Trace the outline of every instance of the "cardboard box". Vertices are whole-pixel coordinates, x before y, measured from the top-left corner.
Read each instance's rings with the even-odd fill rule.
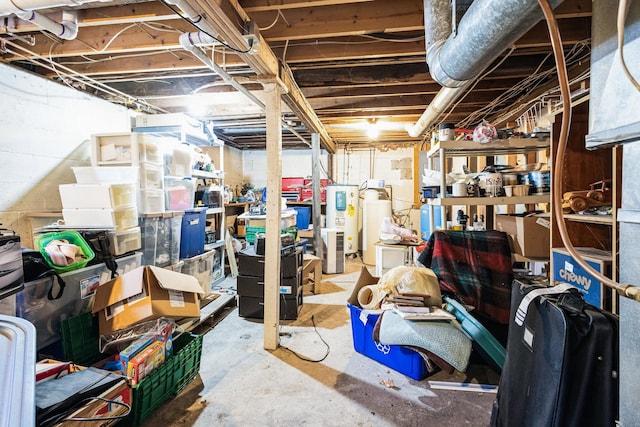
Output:
[[[99,286],[96,292],[93,312],[98,314],[100,335],[104,335],[137,323],[155,319],[159,317],[179,318],[200,316],[199,295],[203,293],[202,288],[195,277],[153,266],[143,266],[135,269]]]
[[[505,232],[512,236],[514,247],[514,253],[530,258],[536,258],[549,259],[550,255],[550,228],[548,216],[528,216],[500,214],[496,215],[495,228],[496,230]]]
[[[146,347],[127,362],[126,374],[132,385],[138,384],[141,380],[164,362],[165,358],[165,343],[161,341],[155,341]]]
[[[124,375],[128,375],[127,372],[129,361],[156,341],[159,341],[163,343],[165,347],[165,357],[169,357],[172,352],[172,340],[173,324],[164,319],[160,319],[155,328],[135,340],[119,353],[119,357],[122,367],[122,371]]]
[[[578,288],[583,295],[586,302],[601,309],[610,309],[612,293],[597,279],[580,266],[565,248],[552,248],[552,280],[556,283],[568,283]],[[611,272],[612,255],[610,251],[606,251],[594,248],[576,248],[577,251],[592,268],[610,278]]]

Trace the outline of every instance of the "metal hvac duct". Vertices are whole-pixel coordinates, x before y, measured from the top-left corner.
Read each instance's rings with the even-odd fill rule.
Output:
[[[424,0],[426,53],[426,57],[431,77],[445,87],[433,98],[441,101],[434,107],[429,106],[415,125],[409,129],[410,136],[417,136],[433,125],[443,111],[447,109],[463,93],[465,88],[474,80],[511,45],[519,39],[544,17],[536,0],[475,0],[469,7],[460,20],[455,33],[451,32],[451,6],[449,0]],[[563,0],[550,0],[550,4],[555,9]]]

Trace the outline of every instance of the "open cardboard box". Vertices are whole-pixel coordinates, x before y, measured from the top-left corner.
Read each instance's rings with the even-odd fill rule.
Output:
[[[161,317],[177,318],[194,317],[200,317],[199,294],[204,293],[197,279],[192,276],[153,266],[143,266],[135,269],[99,286],[96,291],[93,312],[98,314],[100,334],[104,335],[128,327],[137,323],[155,319]]]

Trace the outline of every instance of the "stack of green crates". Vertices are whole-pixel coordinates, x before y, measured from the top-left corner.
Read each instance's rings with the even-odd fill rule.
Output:
[[[71,361],[82,366],[90,366],[102,359],[104,357],[99,351],[99,342],[98,323],[97,318],[90,313],[84,313],[61,321],[61,333],[65,360]]]
[[[166,401],[180,392],[196,377],[199,371],[201,357],[203,336],[186,332],[174,338],[173,345],[173,355],[133,387],[132,407],[130,415],[121,421],[122,425],[138,426]],[[98,322],[95,316],[87,313],[63,321],[61,325],[65,359],[83,366],[89,366],[106,357],[99,352],[99,343]]]
[[[174,354],[161,365],[140,381],[138,385],[133,387],[133,397],[131,414],[121,422],[129,426],[138,426],[166,401],[180,392],[196,377],[199,371],[202,349],[202,336],[189,333],[182,333],[173,343]]]
[[[253,244],[255,241],[255,235],[258,233],[264,233],[267,229],[264,227],[252,227],[248,226],[246,229],[246,234],[245,238],[248,243]],[[297,237],[297,233],[298,229],[294,226],[281,229],[282,233],[288,233],[294,235],[294,241]]]

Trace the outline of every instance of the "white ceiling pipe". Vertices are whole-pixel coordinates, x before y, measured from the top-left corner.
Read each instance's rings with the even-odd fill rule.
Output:
[[[436,95],[416,123],[407,129],[408,132],[411,137],[417,137],[423,133],[426,129],[431,127],[438,119],[453,103],[457,99],[463,94],[472,81],[468,81],[464,86],[453,88],[443,87]]]
[[[25,12],[17,12],[16,15],[22,19],[30,22],[55,35],[64,40],[72,40],[76,38],[78,32],[77,15],[75,11],[63,11],[61,24],[40,13],[35,11],[27,11]]]
[[[191,20],[198,28],[204,30],[210,35],[216,37],[218,33],[210,24],[206,22],[202,15],[195,10],[187,1],[183,0],[165,0],[170,4],[177,6],[181,10],[185,16]]]
[[[72,7],[79,6],[86,3],[98,1],[103,2],[108,2],[112,0],[0,0],[0,16],[5,16],[14,13],[25,12],[33,10],[54,8],[61,7]]]

